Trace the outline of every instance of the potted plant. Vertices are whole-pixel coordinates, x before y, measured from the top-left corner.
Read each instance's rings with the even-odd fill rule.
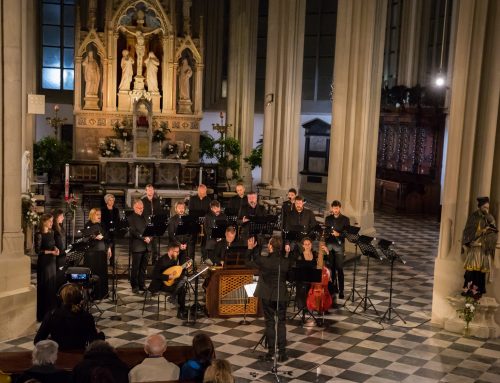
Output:
[[[232,179],[237,178],[240,166],[241,146],[238,140],[232,137],[219,138],[217,140],[208,134],[204,134],[200,136],[200,157],[205,157],[208,159],[214,159],[217,161],[222,172],[222,179]]]
[[[72,157],[72,153],[68,144],[61,142],[54,137],[48,136],[33,144],[34,160],[34,168],[37,174],[47,173],[49,183],[51,190],[51,195],[53,198],[57,197],[62,189],[62,176],[64,165],[69,162]]]
[[[244,158],[244,161],[248,163],[250,165],[251,169],[252,170],[253,170],[257,167],[262,167],[262,158],[263,142],[263,138],[260,138],[257,142],[257,143],[256,147],[252,149],[249,156]]]

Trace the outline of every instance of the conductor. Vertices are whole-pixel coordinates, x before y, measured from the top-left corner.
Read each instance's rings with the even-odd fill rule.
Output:
[[[267,246],[268,252],[267,256],[260,255],[259,248],[253,237],[248,239],[247,262],[248,267],[259,269],[259,278],[254,296],[261,298],[265,320],[265,336],[267,340],[268,350],[264,360],[271,361],[275,353],[275,343],[276,339],[275,324],[275,315],[277,310],[278,323],[277,324],[277,345],[279,352],[277,361],[282,362],[288,360],[286,349],[286,310],[288,297],[286,283],[286,276],[291,266],[291,260],[286,253],[282,252],[282,240],[280,236],[272,236]]]

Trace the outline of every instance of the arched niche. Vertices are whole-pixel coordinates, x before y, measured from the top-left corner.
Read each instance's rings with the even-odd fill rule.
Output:
[[[143,97],[133,102],[133,109],[133,149],[134,157],[138,158],[143,157],[152,157],[152,123],[153,121],[152,102]]]

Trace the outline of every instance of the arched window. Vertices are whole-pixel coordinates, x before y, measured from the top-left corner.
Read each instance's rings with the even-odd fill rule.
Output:
[[[40,13],[41,27],[41,88],[51,90],[65,90],[72,91],[74,88],[74,36],[75,14],[75,0],[42,0]]]

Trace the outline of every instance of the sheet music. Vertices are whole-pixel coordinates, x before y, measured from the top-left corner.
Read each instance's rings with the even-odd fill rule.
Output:
[[[252,283],[244,285],[245,290],[248,297],[253,297],[257,286],[257,283],[255,282],[253,283]]]

